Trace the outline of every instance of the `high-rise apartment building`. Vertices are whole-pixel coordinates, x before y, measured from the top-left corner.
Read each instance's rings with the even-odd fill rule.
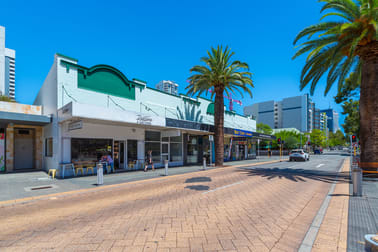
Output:
[[[15,99],[15,50],[9,49],[5,47],[5,27],[0,26],[0,94],[3,95],[7,96],[13,99]]]
[[[270,101],[258,103],[248,106],[244,107],[244,115],[252,115],[257,121],[257,123],[263,123],[269,125],[272,129],[287,128],[295,128],[303,132],[309,132],[313,129],[314,115],[315,104],[311,100],[308,94],[304,94],[306,95],[285,98],[281,101]]]
[[[168,80],[163,80],[156,84],[156,89],[175,95],[178,95],[178,84],[172,81]]]
[[[328,109],[321,110],[321,112],[325,113],[327,116],[327,126],[330,132],[336,133],[340,128],[339,125],[339,116],[338,112],[330,108]]]

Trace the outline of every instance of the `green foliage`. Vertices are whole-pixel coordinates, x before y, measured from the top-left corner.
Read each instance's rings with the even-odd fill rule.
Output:
[[[305,143],[306,137],[302,135],[302,145],[301,142],[301,134],[299,133],[293,132],[295,131],[282,130],[282,131],[275,133],[276,139],[281,138],[281,140],[285,142],[283,146],[286,149],[293,149],[298,148],[304,145]],[[277,144],[277,140],[273,140],[275,141],[272,141],[273,148],[279,148],[279,146]]]
[[[221,45],[216,48],[211,48],[211,51],[208,51],[206,57],[202,57],[201,60],[205,65],[197,65],[190,69],[190,73],[196,73],[189,77],[189,85],[186,87],[188,95],[200,95],[208,92],[210,88],[212,90],[211,97],[215,95],[219,88],[228,95],[231,93],[239,92],[243,98],[246,92],[252,97],[252,93],[250,88],[254,87],[252,80],[252,74],[249,70],[248,64],[240,61],[231,61],[231,57],[235,54],[228,47],[224,48]]]
[[[257,127],[257,132],[265,134],[270,134],[268,135],[272,134],[273,131],[272,130],[270,126],[266,124],[260,123],[258,123],[256,127]]]
[[[328,143],[330,147],[338,146],[342,146],[345,145],[346,141],[345,141],[346,139],[343,133],[339,130],[335,133],[331,132],[329,132],[329,139]]]
[[[310,139],[312,147],[313,146],[317,146],[317,147],[321,146],[325,146],[326,137],[325,132],[317,129],[315,129],[308,135],[310,135]]]
[[[351,135],[355,134],[359,137],[360,128],[360,124],[359,105],[359,101],[350,99],[349,100],[344,102],[342,106],[343,110],[342,114],[346,116],[344,121],[344,125],[343,123],[342,126],[346,135]]]
[[[321,19],[331,16],[336,17],[336,21],[321,22],[317,24],[307,27],[298,34],[294,41],[295,45],[301,38],[307,38],[307,41],[297,46],[298,50],[293,59],[303,54],[307,54],[307,58],[305,66],[303,67],[300,79],[300,89],[303,89],[310,84],[310,93],[313,94],[316,86],[322,76],[326,76],[326,84],[325,93],[326,95],[334,83],[338,82],[338,90],[341,97],[343,96],[342,87],[347,84],[347,76],[351,85],[359,85],[361,80],[361,68],[362,64],[359,57],[360,52],[359,48],[377,40],[378,0],[318,0],[325,3],[321,11],[332,11],[325,13]]]
[[[360,85],[361,78],[360,77],[358,81],[353,81],[354,77],[358,74],[354,73],[351,73],[349,77],[345,80],[344,84],[339,92],[338,92],[337,96],[334,97],[336,103],[340,104],[346,101],[352,97],[359,97]]]
[[[0,97],[0,101],[11,102],[16,102],[7,96],[1,95]]]

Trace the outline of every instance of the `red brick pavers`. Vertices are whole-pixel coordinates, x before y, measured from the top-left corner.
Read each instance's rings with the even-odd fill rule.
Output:
[[[142,181],[104,190],[73,194],[66,197],[53,197],[49,199],[0,207],[0,251],[43,251],[47,250],[66,251],[90,250],[105,251],[267,251],[271,250],[282,251],[295,251],[300,245],[331,184],[307,178],[296,181],[278,177],[270,179],[260,176],[250,176],[248,172],[232,168],[212,170],[153,180]],[[185,183],[189,178],[207,177],[190,183]],[[216,188],[220,190],[207,192]]]

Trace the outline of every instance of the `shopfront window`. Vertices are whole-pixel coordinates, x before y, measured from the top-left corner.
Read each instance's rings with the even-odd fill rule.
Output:
[[[71,155],[72,161],[92,161],[94,162],[100,160],[102,156],[108,154],[112,155],[112,149],[113,141],[110,139],[88,139],[72,138],[71,141]]]
[[[147,153],[150,149],[152,152],[152,158],[154,162],[161,162],[161,136],[160,132],[154,131],[146,131],[145,134],[145,156],[147,156]]]
[[[190,163],[198,163],[199,146],[198,143],[198,136],[193,136],[189,135],[188,139],[187,148],[187,162]]]
[[[182,161],[182,136],[177,136],[175,137],[170,137],[170,161],[173,162],[177,162]]]

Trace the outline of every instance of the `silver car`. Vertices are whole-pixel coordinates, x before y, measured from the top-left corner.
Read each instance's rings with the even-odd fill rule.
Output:
[[[298,160],[305,161],[309,161],[309,154],[307,153],[302,149],[295,149],[291,151],[289,155],[289,161],[300,161]]]

